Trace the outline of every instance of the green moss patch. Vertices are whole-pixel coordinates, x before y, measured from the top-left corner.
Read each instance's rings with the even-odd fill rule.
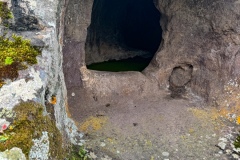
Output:
[[[30,150],[33,144],[32,138],[33,139],[37,139],[41,137],[43,131],[47,131],[48,133],[50,144],[50,154],[49,152],[50,157],[59,159],[63,159],[65,151],[63,150],[62,145],[62,139],[61,135],[59,131],[56,127],[55,122],[50,119],[49,116],[43,116],[43,106],[34,102],[22,102],[14,108],[14,113],[15,111],[16,116],[10,128],[5,131],[5,133],[9,138],[7,141],[0,143],[0,151],[2,151],[16,147],[21,148],[24,154],[25,154],[27,158],[29,155]]]
[[[33,65],[31,64],[36,64],[37,62],[36,56],[39,55],[40,51],[38,48],[34,47],[31,45],[29,40],[26,40],[19,36],[13,35],[12,35],[11,39],[9,38],[5,38],[4,36],[0,36],[0,66],[1,68],[12,64],[16,62],[19,66],[19,70],[21,66],[22,68],[26,67],[26,64]]]
[[[236,138],[236,141],[235,139],[234,144],[235,148],[240,148],[240,136],[239,134]]]
[[[13,34],[11,38],[7,38],[4,36],[0,36],[0,81],[4,81],[2,80],[8,78],[13,80],[17,78],[18,76],[18,70],[25,69],[27,68],[27,65],[32,65],[37,63],[37,59],[36,58],[40,53],[41,52],[39,48],[32,46],[29,40],[26,40],[19,36],[14,35]]]
[[[69,160],[91,160],[88,155],[89,155],[89,151],[84,148],[84,146],[82,146],[72,145],[71,150],[71,152],[68,158],[66,159]]]
[[[10,37],[6,37],[6,35],[8,31],[8,19],[9,19],[13,18],[12,14],[8,7],[6,2],[0,2],[0,24],[2,24],[5,26],[4,30],[4,34],[1,34],[0,39],[0,87],[1,87],[5,84],[3,80],[8,79],[15,80],[18,76],[18,70],[26,69],[28,65],[32,65],[37,63],[37,61],[36,57],[41,53],[40,48],[31,45],[30,41],[22,38],[21,36],[13,35]]]

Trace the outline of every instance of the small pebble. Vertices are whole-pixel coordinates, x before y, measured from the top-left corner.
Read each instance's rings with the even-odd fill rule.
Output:
[[[229,155],[233,152],[231,150],[227,149],[226,152],[227,155]]]
[[[169,153],[167,152],[162,152],[162,155],[166,157],[170,156],[169,155]]]
[[[98,157],[94,154],[96,153],[90,152],[89,156],[91,157],[89,158],[96,159]]]
[[[106,146],[106,144],[102,142],[100,145],[102,147]]]
[[[219,144],[218,142],[218,146],[223,150],[225,149],[226,145],[224,142],[220,142]]]
[[[75,94],[73,91],[71,95],[72,96],[73,96],[74,98]]]

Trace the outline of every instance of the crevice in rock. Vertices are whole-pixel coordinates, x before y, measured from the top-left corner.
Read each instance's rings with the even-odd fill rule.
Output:
[[[101,0],[99,1],[95,0],[92,9],[91,25],[88,28],[87,38],[85,46],[85,61],[87,65],[98,62],[103,62],[111,60],[121,60],[125,61],[129,58],[138,57],[145,58],[146,64],[144,65],[144,69],[148,65],[155,53],[158,49],[161,41],[162,30],[160,24],[160,18],[161,14],[157,9],[152,1],[141,0],[136,3],[132,0],[124,0],[120,1],[114,0]],[[134,62],[141,63],[137,61],[139,58]]]
[[[34,14],[34,12],[33,11],[29,9],[29,3],[23,1],[11,0],[11,5],[12,3],[11,9],[14,16],[14,22],[10,24],[9,28],[15,31],[25,31],[40,30],[42,29],[41,24],[40,26],[39,21]],[[25,8],[21,7],[24,6],[25,6]]]

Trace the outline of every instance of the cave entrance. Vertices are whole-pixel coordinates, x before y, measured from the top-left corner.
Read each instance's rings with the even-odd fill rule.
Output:
[[[162,38],[162,30],[160,26],[160,12],[156,8],[152,0],[140,0],[136,2],[135,0],[94,0],[92,11],[91,23],[88,29],[87,38],[85,46],[85,60],[88,69],[106,71],[142,71],[149,64],[155,53],[158,49]]]

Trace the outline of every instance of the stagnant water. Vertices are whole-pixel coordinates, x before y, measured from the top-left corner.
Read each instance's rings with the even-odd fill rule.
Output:
[[[126,59],[118,60],[114,60],[97,63],[92,63],[94,64],[87,65],[87,68],[92,70],[105,71],[117,72],[126,71],[142,71],[147,67],[150,62],[152,58],[153,57],[149,57],[147,58],[138,56],[136,57]]]

